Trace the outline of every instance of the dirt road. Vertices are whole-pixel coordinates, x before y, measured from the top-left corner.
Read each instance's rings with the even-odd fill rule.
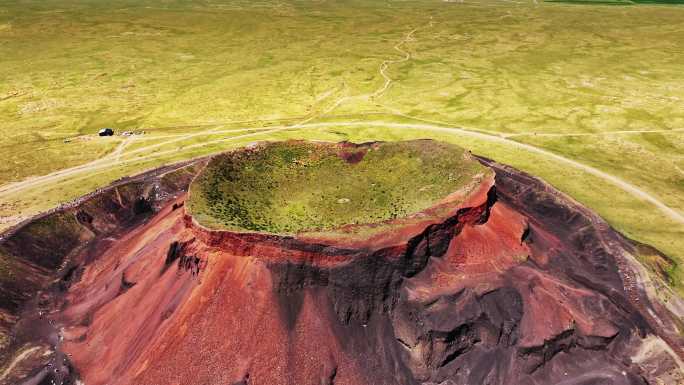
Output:
[[[622,179],[593,167],[540,148],[496,135],[472,131],[460,128],[427,124],[401,123],[378,121],[356,121],[348,122],[301,123],[290,126],[278,126],[256,132],[225,138],[211,140],[183,147],[183,151],[209,145],[232,141],[249,137],[256,137],[286,130],[327,128],[340,127],[381,127],[391,129],[416,129],[454,134],[478,139],[528,151],[559,162],[597,177],[618,187],[630,194],[657,207],[664,215],[680,224],[684,224],[684,215],[668,206],[655,196]],[[135,158],[119,160],[107,158],[65,170],[0,187],[0,199],[7,199],[10,195],[36,188],[40,188],[49,183],[64,180],[77,175],[96,171],[118,165],[127,164],[164,156],[179,151],[174,149],[154,153]],[[191,136],[218,134],[220,130],[202,134],[196,133]],[[145,148],[140,148],[131,152],[137,153]]]

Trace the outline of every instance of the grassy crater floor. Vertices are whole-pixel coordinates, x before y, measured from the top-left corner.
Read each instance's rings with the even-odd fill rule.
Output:
[[[294,233],[329,230],[352,224],[370,224],[408,216],[433,206],[453,192],[470,188],[475,177],[489,171],[470,157],[466,151],[457,146],[429,140],[361,144],[294,141],[263,143],[248,149],[223,154],[215,157],[193,183],[188,204],[191,213],[199,223],[211,228],[242,231],[255,231],[275,233]]]

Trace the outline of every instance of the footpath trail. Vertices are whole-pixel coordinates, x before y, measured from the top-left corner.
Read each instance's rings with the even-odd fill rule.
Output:
[[[401,46],[413,40],[413,34],[420,28],[415,28],[408,33],[405,38],[393,47],[396,50],[401,53],[403,57],[399,59],[390,59],[383,61],[380,67],[379,71],[384,80],[384,84],[370,96],[374,97],[378,97],[388,90],[393,81],[393,79],[388,76],[386,72],[391,64],[401,63],[410,60],[411,56],[409,52],[401,49]]]
[[[630,135],[654,133],[665,134],[671,134],[684,133],[684,128],[678,128],[676,129],[654,129],[632,130],[622,130],[599,132],[589,132],[567,133],[553,133],[535,132],[513,133],[503,133],[500,135],[507,137],[536,136],[543,137],[571,137],[594,136]]]

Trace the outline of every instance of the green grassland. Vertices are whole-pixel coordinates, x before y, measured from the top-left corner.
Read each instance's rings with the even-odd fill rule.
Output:
[[[551,2],[437,1],[251,2],[243,1],[134,1],[0,0],[0,226],[4,227],[126,175],[169,162],[210,154],[261,140],[302,139],[363,141],[432,138],[450,142],[539,176],[597,212],[627,236],[656,247],[676,260],[668,278],[679,291],[684,290],[684,223],[612,181],[530,148],[541,149],[609,174],[649,194],[681,216],[684,209],[684,7],[666,4],[621,6]],[[146,132],[132,137],[99,138],[93,135],[103,126]]]
[[[193,216],[203,225],[219,229],[259,231],[274,233],[294,233],[331,230],[349,224],[371,224],[402,217],[425,210],[437,204],[451,193],[476,185],[473,178],[485,176],[488,171],[459,147],[431,141],[389,142],[367,147],[355,148],[309,142],[288,141],[265,144],[249,151],[238,151],[215,157],[192,184],[188,206]]]
[[[592,5],[618,5],[623,6],[627,5],[644,4],[684,4],[684,0],[543,0],[549,2],[553,2],[573,4]]]

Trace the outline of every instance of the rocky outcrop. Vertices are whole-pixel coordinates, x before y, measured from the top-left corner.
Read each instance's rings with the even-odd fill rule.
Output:
[[[6,371],[0,379],[0,383],[15,384],[19,383],[17,378],[28,377],[32,383],[68,382],[75,369],[69,366],[68,360],[58,363],[54,361],[61,356],[55,349],[59,336],[56,323],[44,315],[52,311],[73,282],[77,282],[88,265],[97,259],[98,255],[112,244],[113,239],[119,237],[147,220],[174,195],[184,193],[196,171],[195,166],[186,162],[152,171],[120,181],[106,188],[38,216],[7,231],[0,236],[0,262],[4,268],[0,273],[0,364]],[[122,294],[135,284],[121,277],[120,284]],[[36,369],[36,363],[49,364],[50,371],[43,368]]]

